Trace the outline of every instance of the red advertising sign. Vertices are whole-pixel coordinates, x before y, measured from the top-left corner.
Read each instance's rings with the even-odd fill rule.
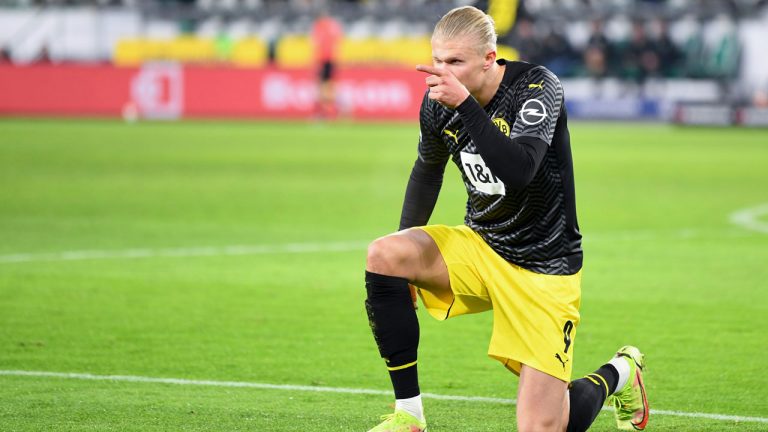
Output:
[[[274,68],[248,69],[225,67],[184,66],[173,63],[151,63],[139,68],[119,68],[107,65],[66,65],[0,66],[0,115],[120,116],[129,113],[149,118],[168,119],[186,117],[302,118],[314,115],[317,86],[314,70],[287,70]],[[337,105],[342,115],[360,119],[417,120],[420,103],[425,90],[424,76],[414,70],[392,67],[388,68],[353,68],[340,70],[336,82]]]

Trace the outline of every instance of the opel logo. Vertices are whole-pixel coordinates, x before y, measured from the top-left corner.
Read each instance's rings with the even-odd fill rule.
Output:
[[[545,107],[542,102],[537,99],[529,99],[524,104],[520,112],[520,116],[523,123],[527,125],[535,125],[541,123],[547,116]]]

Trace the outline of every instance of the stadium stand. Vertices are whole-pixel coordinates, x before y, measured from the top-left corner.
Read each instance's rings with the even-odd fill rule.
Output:
[[[544,64],[566,81],[573,100],[590,97],[617,100],[629,96],[642,99],[677,92],[694,102],[718,100],[733,102],[767,99],[754,95],[766,93],[768,60],[762,53],[768,14],[765,0],[603,0],[369,0],[365,1],[259,0],[0,0],[0,62],[19,64],[51,63],[56,64],[87,63],[113,64],[119,67],[137,67],[149,62],[164,61],[188,65],[223,65],[239,68],[262,68],[270,64],[283,69],[313,68],[313,48],[309,34],[318,7],[327,6],[345,30],[338,61],[341,67],[377,66],[409,68],[418,63],[430,63],[431,54],[429,36],[436,19],[456,5],[473,4],[494,14],[499,27],[499,56]],[[618,111],[606,104],[605,113]],[[676,80],[674,87],[664,80]]]
[[[189,63],[228,62],[243,66],[261,66],[272,57],[280,66],[299,67],[309,64],[311,45],[307,37],[313,14],[313,1],[223,0],[136,0],[62,1],[4,0],[0,5],[0,41],[10,60],[20,63],[48,60],[59,61],[112,61],[119,65],[134,65],[153,60],[168,60]],[[571,1],[528,0],[512,11],[517,2],[485,2],[499,22],[503,54],[547,65],[561,76],[611,76],[641,80],[650,76],[730,79],[738,75],[741,51],[737,21],[753,16],[762,4],[756,1],[715,2],[686,0],[664,1]],[[445,10],[457,4],[484,2],[430,1],[337,1],[330,5],[344,26],[347,37],[343,44],[341,60],[345,64],[398,63],[409,64],[429,58],[428,35],[434,20]]]

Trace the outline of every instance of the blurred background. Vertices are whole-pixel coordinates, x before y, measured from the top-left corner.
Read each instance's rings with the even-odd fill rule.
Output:
[[[439,17],[453,7],[470,4],[487,11],[496,21],[499,34],[499,56],[544,64],[563,79],[572,118],[669,121],[726,125],[768,125],[768,59],[764,45],[768,37],[768,2],[764,0],[619,0],[601,1],[579,0],[361,0],[357,1],[267,0],[0,0],[0,115],[52,115],[123,116],[128,119],[197,117],[306,118],[329,115],[365,119],[415,120],[423,88],[422,77],[413,71],[414,64],[430,62],[429,34]],[[328,61],[333,63],[332,90],[317,85],[318,70]],[[317,22],[324,13],[337,26],[338,35],[324,35]],[[324,94],[334,105],[332,112],[323,112],[317,102]]]

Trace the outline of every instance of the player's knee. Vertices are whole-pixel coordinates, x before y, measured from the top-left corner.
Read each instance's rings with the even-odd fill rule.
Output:
[[[395,236],[385,236],[375,240],[369,245],[367,256],[366,269],[371,272],[392,276],[406,277],[410,276],[407,269],[407,264],[410,258],[410,253],[405,241]]]

